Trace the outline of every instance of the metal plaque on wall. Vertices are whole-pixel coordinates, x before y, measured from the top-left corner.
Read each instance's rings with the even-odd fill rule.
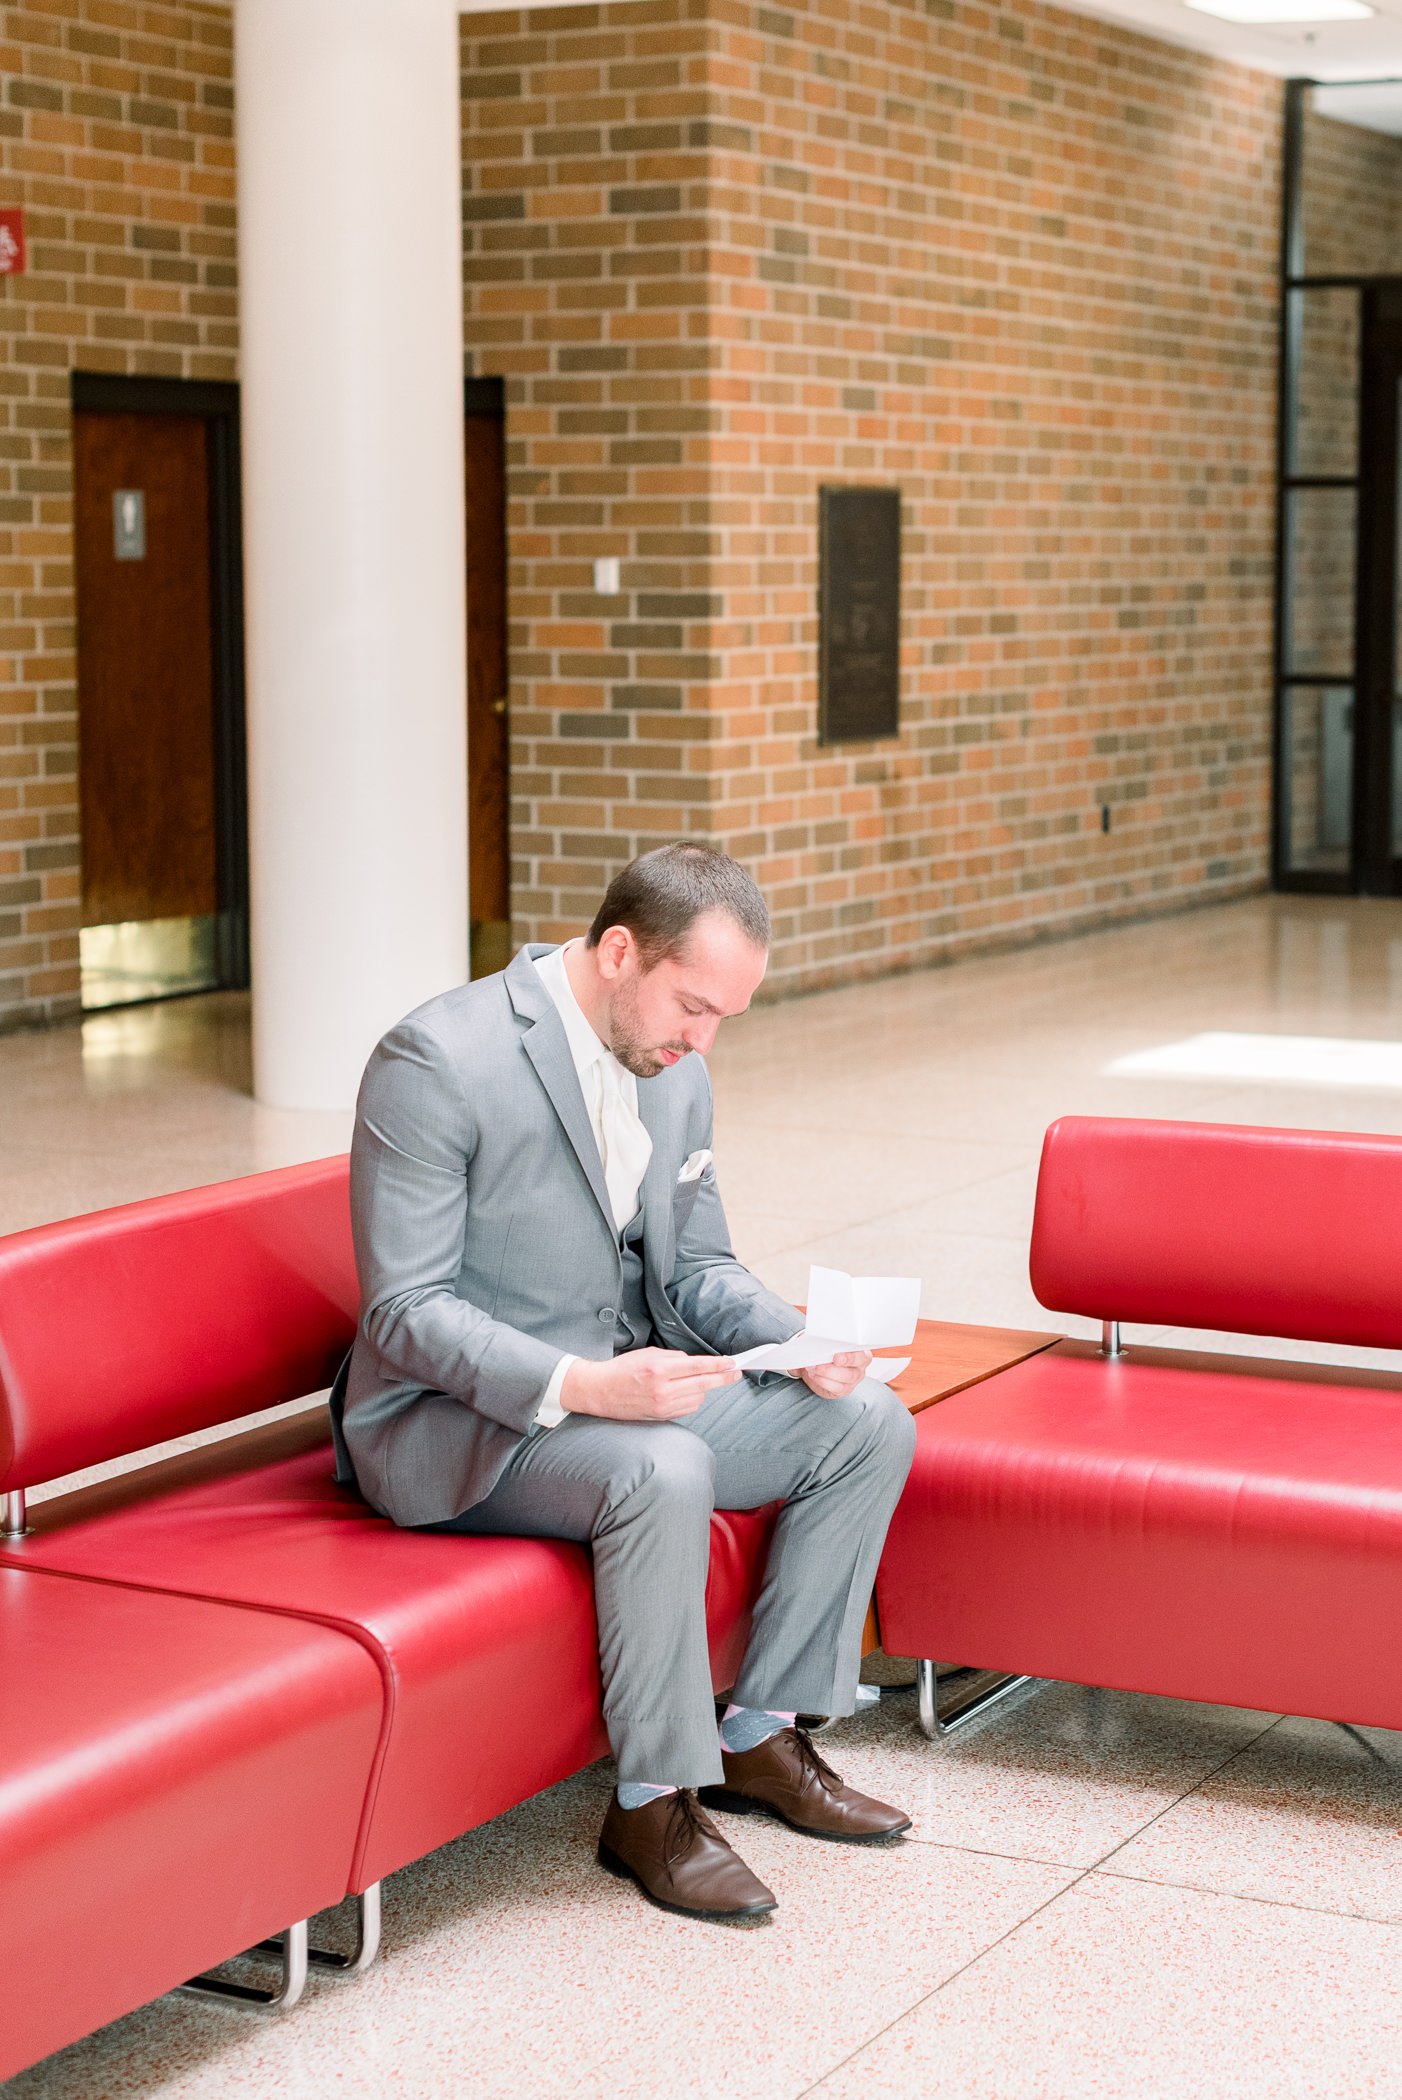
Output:
[[[891,738],[899,733],[900,559],[900,490],[826,486],[819,489],[820,568],[818,736],[823,744]]]

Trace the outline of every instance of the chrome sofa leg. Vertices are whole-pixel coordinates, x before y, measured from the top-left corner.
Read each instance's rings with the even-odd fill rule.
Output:
[[[280,2013],[291,2010],[301,1997],[306,1983],[308,1963],[308,1924],[304,1919],[292,1925],[275,1940],[259,1944],[280,1953],[282,1962],[282,1982],[276,1992],[254,1988],[209,1975],[203,1975],[190,1980],[179,1988],[234,2001],[263,2011]]]
[[[313,1946],[308,1947],[308,1960],[313,1965],[351,1974],[361,1974],[371,1966],[377,1957],[381,1935],[381,1884],[377,1881],[356,1897],[357,1940],[354,1951],[349,1955]],[[275,1953],[281,1951],[278,1939],[260,1942],[254,1952]]]
[[[1010,1674],[965,1691],[961,1697],[957,1689],[941,1710],[936,1661],[921,1659],[917,1663],[917,1689],[920,1727],[928,1739],[937,1740],[946,1738],[1020,1689],[1037,1681],[1028,1675]],[[967,1676],[981,1676],[986,1673],[969,1671]]]

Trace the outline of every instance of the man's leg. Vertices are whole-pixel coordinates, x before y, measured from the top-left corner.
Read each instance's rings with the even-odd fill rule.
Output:
[[[464,1533],[561,1537],[592,1543],[604,1713],[621,1780],[691,1788],[720,1781],[722,1769],[715,1728],[704,1607],[715,1466],[710,1450],[684,1426],[571,1416],[556,1427],[527,1436],[486,1500],[448,1523],[430,1528]]]
[[[714,1462],[708,1448],[683,1427],[572,1416],[558,1426],[526,1437],[486,1501],[434,1531],[574,1538],[592,1543],[605,1717],[620,1773],[620,1788],[607,1813],[599,1847],[599,1863],[621,1878],[632,1878],[661,1907],[704,1918],[756,1917],[774,1909],[775,1897],[749,1871],[696,1803],[692,1789],[724,1776],[715,1728],[704,1609]],[[643,1800],[625,1806],[628,1787]]]
[[[745,1708],[844,1715],[854,1710],[862,1632],[886,1531],[914,1455],[914,1423],[905,1405],[882,1384],[866,1379],[845,1399],[821,1399],[799,1379],[773,1380],[757,1385],[750,1379],[712,1393],[688,1426],[715,1454],[715,1503],[718,1508],[746,1508],[783,1500],[743,1665],[732,1696]]]

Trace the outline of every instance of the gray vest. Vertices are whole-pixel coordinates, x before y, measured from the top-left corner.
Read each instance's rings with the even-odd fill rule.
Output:
[[[654,1340],[651,1316],[647,1304],[642,1249],[643,1217],[641,1207],[623,1231],[620,1245],[622,1276],[619,1305],[622,1316],[615,1329],[615,1354],[634,1348],[650,1346]]]

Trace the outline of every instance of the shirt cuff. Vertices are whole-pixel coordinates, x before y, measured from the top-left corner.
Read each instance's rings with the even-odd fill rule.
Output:
[[[536,1411],[535,1422],[542,1427],[553,1427],[565,1418],[566,1411],[560,1403],[560,1394],[568,1371],[578,1359],[575,1355],[567,1353],[561,1356],[549,1380]]]

